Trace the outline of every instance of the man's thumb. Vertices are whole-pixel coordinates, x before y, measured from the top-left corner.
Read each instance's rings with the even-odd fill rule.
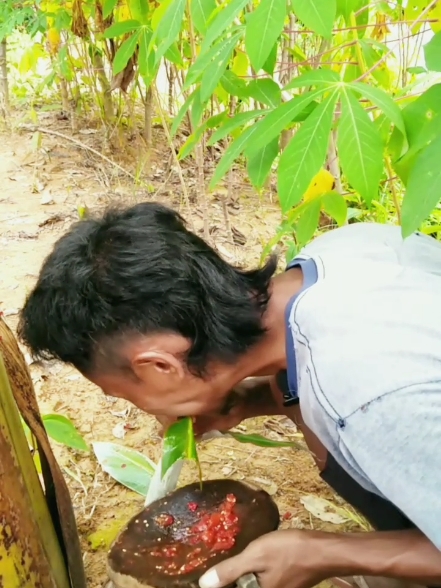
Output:
[[[219,563],[219,564],[210,569],[200,578],[199,583],[200,588],[221,588],[234,583],[243,575],[251,570],[244,568],[244,564],[247,560],[243,557],[243,553]]]

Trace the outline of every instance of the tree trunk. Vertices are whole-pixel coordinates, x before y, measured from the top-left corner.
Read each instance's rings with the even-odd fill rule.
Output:
[[[0,92],[1,96],[0,101],[0,106],[4,113],[4,117],[6,118],[9,112],[9,92],[8,81],[7,58],[7,43],[6,38],[0,43]]]
[[[107,77],[102,56],[93,46],[92,49],[92,59],[94,70],[100,84],[102,92],[102,100],[104,120],[107,125],[111,125],[114,120],[114,111],[111,92],[112,92],[110,83]]]
[[[144,137],[148,149],[152,148],[152,128],[153,106],[153,95],[151,86],[148,87],[146,94],[145,100],[144,127]]]
[[[29,449],[16,406],[14,402],[2,357],[0,355],[0,531],[1,535],[0,546],[0,585],[33,588],[69,588],[69,582],[62,554],[45,499]]]
[[[30,375],[24,358],[11,331],[0,317],[0,586],[11,588],[86,588],[86,581],[76,525],[68,489],[60,469],[53,455],[39,411]],[[30,452],[20,418],[20,413],[36,439],[43,473],[45,492],[42,487]]]

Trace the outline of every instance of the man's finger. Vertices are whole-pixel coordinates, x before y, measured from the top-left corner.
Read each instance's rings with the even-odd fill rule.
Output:
[[[234,583],[242,576],[248,573],[258,571],[253,569],[253,559],[246,556],[246,551],[238,555],[221,562],[214,567],[210,569],[200,578],[199,583],[200,588],[220,588]]]

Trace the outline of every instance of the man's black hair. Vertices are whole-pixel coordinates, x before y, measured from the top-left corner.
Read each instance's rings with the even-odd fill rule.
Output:
[[[192,343],[185,361],[193,373],[203,374],[210,359],[230,363],[261,339],[265,331],[261,321],[270,297],[269,286],[277,264],[276,257],[271,257],[263,268],[247,271],[229,265],[206,242],[186,228],[185,222],[177,212],[157,203],[142,203],[129,208],[108,210],[101,218],[83,220],[75,224],[55,245],[42,267],[37,284],[27,299],[20,318],[19,335],[28,346],[35,357],[46,359],[56,358],[73,365],[83,373],[92,373],[97,367],[98,350],[108,356],[113,354],[124,337],[132,335],[146,335],[158,332],[175,332],[189,339]]]

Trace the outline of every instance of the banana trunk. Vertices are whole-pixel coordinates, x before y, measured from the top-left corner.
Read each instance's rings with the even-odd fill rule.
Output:
[[[29,372],[12,332],[0,317],[0,585],[9,588],[86,588],[86,583],[78,536],[68,490],[58,465],[53,456],[39,412]],[[37,440],[44,479],[45,489],[44,494],[29,448],[20,418],[20,412]]]

